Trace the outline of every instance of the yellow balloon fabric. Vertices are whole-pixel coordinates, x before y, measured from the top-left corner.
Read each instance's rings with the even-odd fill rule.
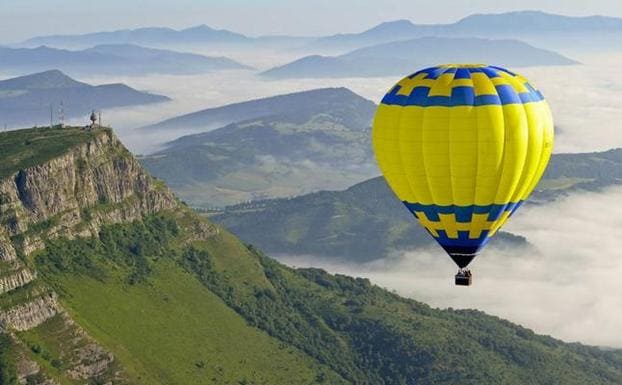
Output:
[[[373,148],[382,173],[397,196],[461,268],[466,267],[481,249],[532,192],[544,172],[552,151],[554,128],[551,112],[541,93],[522,76],[500,67],[477,64],[473,65],[449,64],[423,69],[401,80],[383,97],[375,115],[372,132]]]

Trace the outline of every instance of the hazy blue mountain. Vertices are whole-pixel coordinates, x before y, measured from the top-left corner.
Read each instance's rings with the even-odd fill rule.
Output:
[[[308,48],[319,49],[352,49],[386,42],[411,39],[425,36],[503,38],[513,38],[529,42],[539,47],[547,47],[551,48],[568,47],[579,48],[577,38],[581,42],[590,42],[602,46],[621,46],[615,41],[601,41],[607,36],[620,36],[622,32],[622,19],[604,16],[596,16],[576,17],[559,15],[536,11],[518,11],[496,14],[476,14],[468,16],[454,23],[448,24],[414,24],[407,20],[401,20],[386,22],[360,33],[340,34],[321,38],[309,43]],[[584,45],[582,49],[593,48]]]
[[[271,253],[294,254],[308,254],[334,258],[338,256],[351,261],[366,261],[385,256],[392,250],[425,247],[435,242],[414,220],[412,216],[396,198],[381,176],[353,186],[345,191],[324,191],[287,199],[277,199],[252,202],[229,207],[211,218],[215,221],[221,223],[246,242],[252,243]],[[611,185],[622,184],[622,148],[604,152],[576,154],[557,154],[553,156],[544,177],[530,200],[534,204],[542,204],[576,190],[598,190]],[[491,239],[491,246],[501,246],[525,244],[525,239],[505,233]]]
[[[39,125],[49,125],[50,119],[50,105],[53,105],[53,114],[57,120],[61,101],[63,102],[65,115],[68,118],[88,115],[92,109],[96,109],[127,106],[168,101],[167,97],[138,91],[123,84],[110,84],[95,86],[77,81],[57,70],[51,70],[44,72],[0,81],[0,127],[13,127]]]
[[[195,114],[181,120],[185,124],[207,125],[226,120],[241,120],[210,132],[183,137],[169,144],[166,149],[140,159],[144,166],[154,175],[165,180],[183,199],[195,206],[218,206],[265,197],[291,196],[321,189],[343,188],[374,175],[376,169],[372,160],[370,140],[370,124],[376,105],[344,88],[329,88],[302,92],[236,104]]]
[[[27,40],[20,44],[30,47],[44,45],[65,48],[84,48],[96,45],[121,44],[136,44],[148,46],[197,45],[218,47],[229,46],[280,46],[284,47],[291,46],[299,46],[307,43],[314,39],[307,37],[281,36],[269,36],[251,37],[224,29],[215,29],[205,25],[200,25],[180,30],[168,28],[156,27],[99,32],[75,35],[62,35],[38,36]]]
[[[146,44],[180,42],[211,42],[234,43],[244,42],[251,39],[243,35],[223,29],[219,30],[211,28],[205,24],[181,30],[175,30],[170,28],[154,27],[90,33],[75,35],[62,35],[40,36],[26,40],[23,44],[29,46],[49,45],[61,47],[65,46],[82,47],[105,44]]]
[[[345,51],[388,42],[433,36],[440,37],[459,37],[510,38],[525,41],[537,47],[592,49],[596,47],[605,48],[619,48],[622,44],[619,38],[622,31],[622,19],[604,16],[592,16],[578,17],[553,14],[537,11],[518,11],[495,14],[473,14],[451,24],[415,24],[408,20],[398,20],[385,22],[359,33],[338,34],[319,38],[287,36],[269,36],[251,37],[224,29],[216,29],[204,25],[178,30],[160,27],[155,27],[98,32],[74,35],[55,35],[34,37],[21,43],[22,46],[33,47],[44,45],[61,48],[85,48],[103,44],[134,44],[163,47],[197,45],[220,47],[240,47],[253,48],[269,46],[284,48],[297,48],[319,52],[334,51]]]
[[[172,118],[141,128],[148,130],[193,129],[211,129],[221,127],[231,123],[257,118],[276,115],[285,115],[295,117],[302,113],[307,117],[311,114],[320,113],[334,106],[331,104],[343,97],[350,97],[355,96],[359,99],[363,99],[344,88],[339,89],[324,89],[299,92],[251,100],[202,110]],[[180,139],[177,143],[192,142],[192,137]]]
[[[518,31],[528,29],[532,31],[568,31],[581,30],[585,31],[596,30],[601,31],[614,30],[618,31],[622,30],[622,18],[595,15],[593,16],[567,16],[537,11],[517,11],[497,14],[475,14],[467,17],[455,23],[463,28],[470,28],[495,30],[502,27],[506,30]]]
[[[475,38],[458,38],[424,37],[411,40],[391,42],[358,49],[343,55],[330,57],[316,55],[304,57],[293,62],[265,71],[262,75],[273,78],[326,77],[377,76],[401,75],[413,72],[417,68],[446,63],[494,63],[498,65],[512,67],[543,65],[568,65],[576,62],[555,52],[540,49],[516,40],[494,40]]]
[[[236,69],[246,69],[250,68],[225,57],[210,57],[194,54],[158,49],[146,48],[129,44],[118,44],[114,45],[100,45],[85,50],[73,51],[42,46],[35,48],[0,48],[0,70],[18,74],[47,70],[52,68],[57,69],[73,74],[146,74],[150,73],[171,74],[190,74],[203,73],[217,70]]]

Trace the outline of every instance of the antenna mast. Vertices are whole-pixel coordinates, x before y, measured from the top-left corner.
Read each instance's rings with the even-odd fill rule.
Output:
[[[53,128],[53,106],[54,105],[50,104],[50,128]]]
[[[60,102],[59,113],[59,124],[60,128],[64,128],[65,124],[64,106],[63,101]]]

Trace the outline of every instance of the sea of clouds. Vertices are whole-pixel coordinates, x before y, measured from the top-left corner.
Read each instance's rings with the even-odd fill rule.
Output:
[[[80,80],[95,84],[121,82],[137,89],[166,95],[172,98],[171,102],[144,106],[110,109],[103,112],[104,122],[114,127],[132,151],[139,153],[150,153],[164,143],[183,135],[198,132],[191,129],[184,131],[146,133],[136,128],[190,112],[258,98],[324,87],[346,87],[358,94],[375,102],[379,101],[387,90],[399,79],[395,77],[267,80],[258,75],[256,71],[226,71],[199,75],[160,75],[84,78]],[[622,137],[619,133],[619,119],[622,112],[622,55],[604,54],[594,54],[583,57],[576,54],[572,56],[582,64],[569,66],[526,67],[515,69],[531,80],[544,94],[550,104],[559,130],[555,145],[555,152],[581,152],[601,150],[622,146]],[[301,53],[289,53],[262,55],[245,52],[237,55],[230,55],[260,70],[288,62]]]
[[[534,247],[511,250],[486,249],[470,266],[474,274],[474,284],[469,288],[453,286],[453,275],[457,268],[440,247],[414,252],[396,252],[391,256],[363,265],[338,263],[309,256],[279,256],[280,261],[299,267],[308,266],[322,267],[329,271],[370,278],[375,284],[438,307],[474,308],[499,316],[533,329],[539,333],[548,334],[564,340],[604,346],[622,348],[622,298],[620,294],[622,269],[622,187],[617,187],[598,193],[580,193],[551,204],[522,207],[503,229],[524,236]]]

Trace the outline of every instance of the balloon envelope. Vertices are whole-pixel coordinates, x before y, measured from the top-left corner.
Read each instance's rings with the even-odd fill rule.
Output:
[[[520,75],[497,66],[449,64],[424,69],[402,79],[384,96],[375,114],[372,131],[373,148],[382,173],[396,195],[461,268],[466,267],[488,241],[517,209],[533,190],[544,172],[552,151],[554,126],[550,110],[541,93]]]

